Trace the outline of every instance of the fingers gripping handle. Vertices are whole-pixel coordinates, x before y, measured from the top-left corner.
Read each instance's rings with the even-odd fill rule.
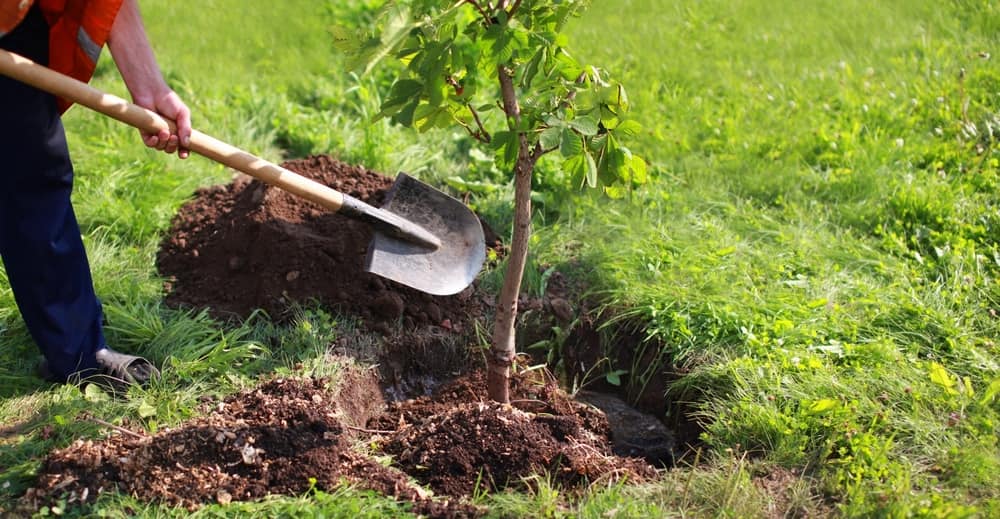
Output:
[[[103,92],[73,78],[63,75],[16,54],[0,49],[0,73],[44,91],[87,107],[145,132],[156,133],[162,130],[175,131],[174,123],[153,112],[113,95]],[[264,182],[314,202],[331,211],[338,211],[344,205],[344,195],[328,187],[196,130],[193,130],[188,148],[205,157],[247,174]]]

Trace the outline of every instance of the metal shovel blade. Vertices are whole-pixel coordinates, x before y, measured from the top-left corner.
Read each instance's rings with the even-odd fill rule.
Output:
[[[467,288],[479,273],[485,260],[485,246],[483,230],[478,217],[464,204],[440,191],[401,172],[387,194],[386,200],[380,210],[392,213],[423,228],[441,241],[437,249],[385,233],[376,228],[374,238],[368,249],[366,264],[367,271],[433,295],[453,295]]]

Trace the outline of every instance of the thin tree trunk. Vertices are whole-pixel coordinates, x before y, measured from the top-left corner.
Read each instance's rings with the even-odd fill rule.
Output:
[[[488,360],[487,385],[488,395],[492,400],[503,403],[509,403],[509,388],[510,372],[515,356],[515,326],[519,293],[527,258],[528,246],[531,230],[531,195],[532,173],[537,157],[529,148],[527,137],[522,132],[519,136],[519,150],[515,170],[515,202],[514,225],[507,267],[496,311],[491,350]],[[511,77],[507,70],[500,66],[498,73],[505,112],[516,128],[520,121],[520,111]]]

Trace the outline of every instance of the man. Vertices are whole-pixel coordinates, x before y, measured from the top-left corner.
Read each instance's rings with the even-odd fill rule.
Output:
[[[21,315],[45,359],[39,368],[47,379],[59,382],[76,382],[97,377],[143,385],[159,373],[148,360],[110,350],[102,330],[102,308],[94,290],[85,250],[70,199],[73,170],[60,117],[69,103],[0,75],[0,253]],[[187,143],[191,133],[190,111],[165,82],[154,57],[135,0],[0,0],[0,47],[82,80],[89,81],[102,48],[106,42],[135,103],[177,122],[177,133],[142,134],[146,146],[188,157]]]

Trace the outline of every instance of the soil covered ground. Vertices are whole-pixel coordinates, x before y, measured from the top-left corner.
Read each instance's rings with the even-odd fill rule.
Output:
[[[468,517],[482,514],[468,499],[474,492],[524,489],[539,474],[568,489],[603,481],[641,481],[655,476],[653,465],[618,448],[615,429],[607,417],[617,415],[571,399],[543,369],[526,372],[515,378],[511,406],[488,401],[482,372],[468,369],[467,352],[474,341],[473,322],[489,316],[494,298],[473,286],[453,297],[430,296],[364,272],[362,264],[371,235],[369,227],[254,180],[241,177],[227,185],[202,189],[179,211],[158,255],[158,269],[167,280],[168,304],[208,310],[216,316],[244,318],[259,308],[278,321],[292,316],[295,304],[319,304],[358,319],[364,329],[338,338],[327,353],[332,356],[353,356],[351,342],[378,341],[380,369],[354,370],[335,381],[306,378],[267,379],[257,387],[206,405],[199,417],[152,435],[119,427],[101,440],[80,440],[47,456],[36,483],[20,501],[27,512],[64,498],[68,504],[92,502],[100,493],[116,489],[144,500],[194,509],[206,503],[254,500],[272,494],[299,495],[312,489],[331,489],[345,482],[411,503],[415,512],[434,517]],[[379,207],[392,180],[378,173],[321,155],[282,164],[287,168]],[[567,322],[573,318],[573,304],[551,295],[544,299],[523,299],[523,313]],[[500,247],[496,235],[486,228],[487,246]],[[551,294],[559,294],[560,276],[550,278]],[[375,461],[382,454],[392,458],[390,467]]]
[[[512,406],[489,403],[481,395],[482,375],[474,372],[442,386],[432,395],[390,404],[363,427],[352,425],[366,416],[352,414],[352,402],[367,397],[376,402],[379,396],[358,394],[359,381],[351,380],[349,394],[336,388],[346,386],[317,378],[275,378],[218,402],[206,403],[205,415],[152,435],[120,428],[103,440],[80,440],[47,456],[36,483],[21,500],[24,511],[32,511],[63,498],[69,506],[91,502],[101,493],[117,489],[143,500],[195,509],[204,504],[258,499],[272,494],[299,495],[313,488],[327,491],[345,482],[411,503],[414,512],[433,517],[475,517],[485,512],[467,501],[473,491],[493,491],[530,485],[530,476],[544,473],[565,489],[600,481],[641,481],[655,476],[655,469],[640,459],[616,457],[612,452],[607,419],[598,410],[573,401],[539,370],[517,377]],[[392,454],[392,466],[381,465],[372,454]],[[411,483],[410,477],[431,488],[432,492]]]

